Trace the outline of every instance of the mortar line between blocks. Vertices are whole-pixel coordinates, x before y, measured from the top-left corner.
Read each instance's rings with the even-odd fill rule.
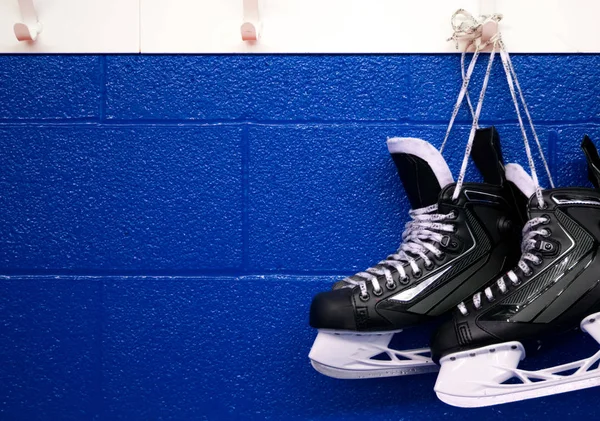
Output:
[[[307,127],[326,126],[356,127],[365,126],[392,126],[412,128],[429,127],[447,128],[448,121],[442,120],[435,120],[425,121],[398,119],[394,120],[323,120],[289,121],[278,120],[270,121],[236,120],[174,120],[152,119],[128,120],[106,119],[100,123],[97,117],[83,117],[81,118],[57,119],[0,119],[0,127],[13,127],[34,126],[39,128],[71,126],[109,128],[160,127],[182,128],[188,127],[212,127],[253,125],[258,126],[271,126],[292,127],[303,126]],[[600,126],[600,119],[590,119],[592,120],[536,121],[536,126],[543,127],[562,126],[567,127],[587,125],[593,127]],[[511,126],[518,124],[517,120],[484,120],[480,120],[481,125],[495,125],[496,127]],[[470,128],[470,121],[455,121],[455,127]]]
[[[277,279],[282,277],[291,278],[306,278],[313,279],[323,277],[347,277],[359,270],[355,268],[343,270],[309,270],[305,271],[293,270],[252,271],[248,270],[243,271],[237,270],[232,272],[214,271],[201,273],[169,275],[161,274],[88,274],[84,275],[62,274],[22,274],[0,275],[0,284],[4,281],[17,281],[28,282],[49,281],[90,282],[96,281],[100,282],[139,281],[155,281],[159,280],[170,281],[174,281],[183,279],[190,280],[195,279],[201,281],[228,279],[239,279],[255,277],[256,278],[268,279],[272,278]]]
[[[249,266],[249,228],[248,224],[249,218],[249,155],[250,148],[249,143],[249,127],[247,123],[242,129],[241,146],[241,158],[242,208],[242,256],[241,269],[244,274],[247,271]]]

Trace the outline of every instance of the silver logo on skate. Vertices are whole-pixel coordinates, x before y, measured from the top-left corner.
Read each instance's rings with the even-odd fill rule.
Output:
[[[442,271],[432,276],[421,283],[412,288],[403,291],[389,298],[392,300],[404,302],[410,301],[432,284],[444,274],[453,267],[451,265]]]
[[[600,206],[600,202],[598,199],[591,197],[583,197],[579,199],[573,199],[563,198],[563,196],[553,196],[552,199],[556,204],[561,205],[565,204],[584,205]]]
[[[498,203],[503,200],[502,197],[493,194],[476,191],[469,190],[465,190],[464,193],[469,200],[473,202]]]

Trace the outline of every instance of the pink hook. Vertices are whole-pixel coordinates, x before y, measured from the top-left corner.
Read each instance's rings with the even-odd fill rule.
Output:
[[[241,31],[242,40],[247,41],[257,41],[260,35],[259,31],[260,21],[259,4],[259,0],[243,0],[244,18],[244,23],[242,24],[240,29]]]
[[[16,38],[20,41],[35,41],[42,30],[42,26],[38,19],[36,10],[32,0],[18,0],[20,10],[23,22],[16,23],[13,28]]]

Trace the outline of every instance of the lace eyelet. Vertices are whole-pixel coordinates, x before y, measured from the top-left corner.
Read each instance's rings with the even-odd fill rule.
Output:
[[[445,248],[449,246],[450,244],[451,239],[450,236],[446,235],[444,235],[441,240],[440,242],[441,246]]]
[[[540,207],[538,203],[538,208],[539,210],[543,210],[548,209],[548,205],[544,200],[542,203],[542,207],[541,205]]]
[[[543,231],[544,233],[542,235],[547,238],[548,237],[550,237],[552,233],[550,229],[544,228]]]
[[[452,210],[449,215],[448,219],[452,220],[456,220],[458,217],[458,212],[457,212],[454,210]]]
[[[531,270],[530,270],[526,272],[523,272],[524,276],[529,277],[533,275],[533,271]]]
[[[435,256],[435,258],[439,261],[443,261],[445,259],[446,255],[446,253],[442,252],[440,254]]]
[[[362,292],[359,296],[360,299],[365,302],[369,300],[370,299],[370,295],[368,293],[362,294]]]
[[[543,259],[541,255],[536,255],[538,259],[537,261],[533,261],[532,263],[536,266],[540,266],[543,262]]]
[[[416,278],[420,278],[422,274],[422,271],[420,270],[418,271],[413,271],[413,276]]]
[[[383,289],[381,288],[377,289],[373,289],[373,294],[376,296],[381,296],[383,293]]]
[[[393,283],[386,283],[386,288],[387,286],[388,290],[393,290],[397,287],[396,283],[392,282]]]
[[[407,285],[411,282],[410,281],[408,276],[404,276],[399,278],[399,283],[403,285]]]
[[[456,225],[452,225],[452,231],[450,232],[455,233],[459,230],[458,229]]]
[[[428,263],[430,264],[425,264],[424,267],[428,270],[429,270],[433,269],[435,265],[434,264],[433,262]]]
[[[550,223],[551,221],[551,219],[549,215],[547,214],[545,214],[540,217],[544,219],[545,220],[541,223],[545,225],[546,225]]]

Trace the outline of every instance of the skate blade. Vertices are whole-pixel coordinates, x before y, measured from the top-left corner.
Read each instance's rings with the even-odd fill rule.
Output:
[[[361,333],[328,331],[320,330],[311,349],[309,356],[312,366],[319,372],[330,377],[341,379],[356,379],[399,376],[433,372],[438,371],[438,366],[431,360],[429,348],[424,348],[409,350],[397,350],[389,348],[389,344],[394,334],[401,331],[387,332]]]
[[[469,408],[483,407],[513,402],[525,400],[574,391],[594,387],[600,385],[600,374],[596,373],[595,377],[581,380],[575,382],[567,380],[561,384],[550,385],[546,385],[542,388],[525,391],[515,392],[508,394],[502,395],[475,397],[468,397],[452,395],[440,392],[436,392],[437,397],[442,401],[447,404],[458,407]]]
[[[434,389],[439,399],[448,404],[460,407],[482,407],[530,399],[594,387],[600,385],[600,368],[596,365],[600,359],[600,351],[587,358],[561,365],[534,371],[521,370],[516,367],[526,354],[520,342],[508,342],[448,355],[441,360],[441,369]],[[600,313],[594,313],[581,321],[581,330],[589,334],[600,344]],[[505,383],[514,380],[518,383]]]
[[[327,366],[311,359],[311,366],[318,372],[329,377],[346,380],[357,379],[379,378],[401,376],[420,374],[433,373],[438,371],[439,367],[435,364],[417,367],[377,369],[371,370],[350,370]]]

